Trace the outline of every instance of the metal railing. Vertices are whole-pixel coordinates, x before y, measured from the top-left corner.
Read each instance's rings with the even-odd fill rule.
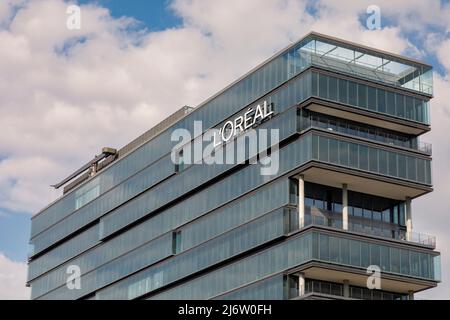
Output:
[[[349,216],[348,227],[345,231],[350,231],[358,233],[372,235],[380,237],[415,243],[435,249],[436,247],[436,237],[434,236],[413,232],[408,233],[408,232],[383,221],[370,220],[366,218],[358,218]],[[305,206],[305,217],[301,224],[300,224],[302,228],[313,225],[320,226],[324,226],[344,231],[342,219],[342,213],[325,210],[314,207],[309,207]],[[298,221],[298,208],[291,207],[287,209],[290,210],[291,223],[297,227],[299,226]]]

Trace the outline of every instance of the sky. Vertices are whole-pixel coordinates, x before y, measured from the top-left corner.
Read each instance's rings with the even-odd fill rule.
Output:
[[[433,144],[434,192],[413,201],[414,231],[437,236],[437,248],[442,254],[442,284],[417,296],[426,299],[450,299],[450,237],[448,232],[450,218],[446,210],[450,205],[450,147],[448,136],[450,121],[450,36],[450,1],[426,0],[318,0],[175,0],[171,1],[119,0],[78,1],[50,0],[1,0],[0,5],[0,292],[0,299],[28,299],[30,290],[24,286],[26,279],[26,262],[31,216],[61,194],[48,187],[75,170],[99,152],[102,146],[121,147],[184,105],[195,106],[273,54],[312,30],[426,61],[434,66],[434,98],[431,103],[431,132],[424,135],[422,140]],[[75,3],[81,7],[81,30],[69,30],[66,26],[67,6]],[[377,5],[381,10],[381,30],[369,30],[366,25],[368,5]]]

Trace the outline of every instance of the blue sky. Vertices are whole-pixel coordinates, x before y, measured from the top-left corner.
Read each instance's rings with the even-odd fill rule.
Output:
[[[376,0],[381,7],[382,31],[368,31],[365,27],[365,6],[373,2],[368,0],[332,0],[308,1],[304,7],[295,5],[304,0],[212,0],[200,1],[179,0],[175,3],[167,0],[55,0],[29,1],[30,8],[21,8],[22,14],[14,17],[15,27],[3,30],[2,6],[6,2],[0,1],[0,68],[6,80],[4,89],[0,84],[1,127],[0,144],[0,251],[13,261],[26,261],[31,215],[53,199],[49,185],[81,165],[104,145],[119,147],[137,136],[183,105],[195,106],[274,53],[311,30],[325,33],[389,51],[411,55],[432,64],[440,77],[435,80],[436,99],[432,100],[432,131],[423,141],[433,143],[435,192],[414,203],[414,221],[420,232],[436,235],[439,243],[450,242],[448,235],[449,218],[445,208],[450,207],[450,178],[448,167],[450,152],[448,141],[450,86],[448,79],[450,48],[450,7],[444,7],[436,0]],[[55,27],[56,15],[60,13],[64,17],[66,4],[74,1],[80,5],[89,4],[107,8],[113,18],[132,17],[140,22],[144,40],[137,48],[117,49],[122,36],[93,9],[82,9],[89,13],[95,28],[85,34],[97,36],[75,43],[70,49],[63,46],[73,39],[73,34],[65,34]],[[76,51],[76,55],[53,57],[54,48]],[[443,269],[450,264],[450,249],[443,257]],[[127,30],[131,39],[136,30]],[[436,46],[435,50],[427,47],[430,42]],[[66,152],[68,144],[75,153]],[[430,211],[435,219],[426,217]],[[248,19],[250,12],[253,20]]]
[[[169,7],[171,2],[167,0],[128,0],[130,1],[122,0],[81,0],[77,3],[82,4],[93,3],[109,9],[112,16],[118,18],[123,16],[132,17],[141,22],[144,23],[147,28],[152,31],[158,31],[178,26],[182,23],[181,19],[173,13],[173,12]]]

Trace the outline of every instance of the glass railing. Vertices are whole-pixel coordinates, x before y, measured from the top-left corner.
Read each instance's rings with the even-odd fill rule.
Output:
[[[356,286],[349,286],[348,297],[344,297],[344,285],[340,283],[336,283],[320,280],[306,279],[305,284],[305,293],[303,296],[299,296],[298,289],[295,287],[289,291],[289,299],[307,299],[311,296],[315,295],[326,298],[335,299],[368,300],[409,300],[408,294],[404,294],[372,289]]]
[[[433,94],[433,90],[432,67],[398,58],[390,55],[337,41],[330,39],[312,36],[308,43],[305,39],[305,44],[298,49],[303,64],[307,63],[357,76],[358,77],[385,83],[402,88],[408,89],[431,95]]]
[[[376,236],[391,239],[415,243],[435,249],[436,245],[436,237],[434,236],[413,232],[408,233],[407,231],[397,228],[391,224],[380,221],[366,219],[349,216],[348,227],[347,231]],[[304,228],[313,225],[320,226],[324,226],[340,230],[344,230],[342,220],[342,212],[334,212],[314,207],[305,206],[305,217],[302,224]],[[286,208],[290,211],[289,218],[295,221],[290,223],[291,226],[298,226],[298,218],[296,218],[298,210],[295,206],[291,208]]]
[[[312,139],[312,160],[325,163],[368,172],[380,175],[422,184],[432,186],[431,167],[431,159],[422,155],[408,154],[400,150],[387,150],[386,148],[373,146],[361,141],[350,142],[350,140],[338,135],[316,131],[311,133]]]
[[[358,137],[394,146],[396,146],[421,152],[431,156],[432,152],[432,145],[429,143],[419,141],[415,138],[388,130],[352,121],[326,115],[308,111],[309,110],[302,110],[300,116],[300,130],[306,130],[310,128],[314,128],[323,129],[329,132],[335,132]]]

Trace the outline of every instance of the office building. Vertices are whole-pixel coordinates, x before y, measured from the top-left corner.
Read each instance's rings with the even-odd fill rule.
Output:
[[[420,136],[430,130],[429,103],[433,93],[432,67],[419,61],[316,33],[311,33],[257,67],[197,107],[185,107],[120,150],[105,148],[101,154],[54,187],[64,187],[64,195],[32,218],[28,283],[32,287],[32,299],[411,299],[416,293],[436,286],[440,280],[440,254],[435,251],[435,237],[422,234],[420,229],[413,228],[413,216],[434,214],[412,210],[414,200],[432,191],[431,146],[421,141]],[[196,146],[177,148],[178,141],[171,140],[176,129],[185,129],[197,140],[195,126],[200,122],[203,130],[216,128],[214,156],[236,139],[254,131],[272,133],[266,148],[258,149],[257,154],[249,153],[250,139],[244,141],[246,161],[213,164],[190,159]],[[269,158],[275,170],[262,174]],[[79,285],[68,278],[81,271]]]

